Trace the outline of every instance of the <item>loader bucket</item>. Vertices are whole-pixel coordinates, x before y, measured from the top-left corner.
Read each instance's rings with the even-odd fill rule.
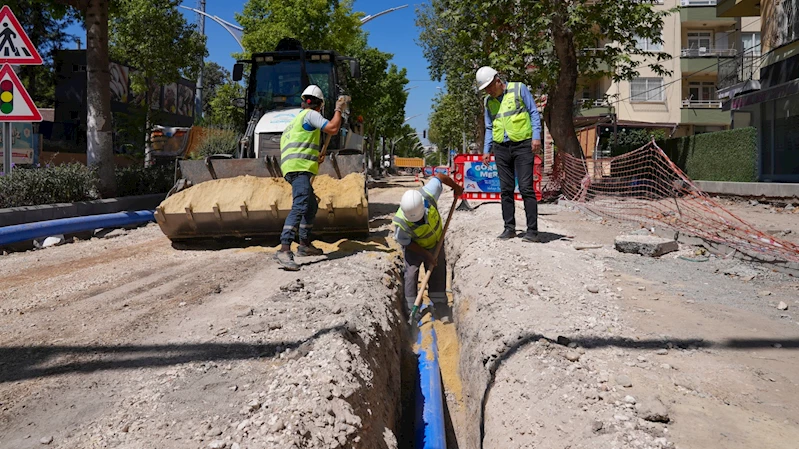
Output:
[[[156,209],[155,218],[163,233],[173,241],[231,237],[278,237],[291,208],[291,187],[282,177],[277,159],[262,159],[220,159],[179,161],[182,176],[189,188],[170,196]],[[330,154],[320,166],[319,176],[314,177],[313,185],[320,204],[314,225],[313,236],[326,235],[349,237],[363,237],[369,233],[369,216],[363,153],[351,154]]]

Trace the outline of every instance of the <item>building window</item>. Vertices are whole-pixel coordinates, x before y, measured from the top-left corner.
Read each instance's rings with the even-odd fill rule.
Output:
[[[696,100],[700,101],[715,100],[717,99],[716,94],[716,86],[714,82],[690,82],[689,85],[689,90],[690,100]]]
[[[711,51],[713,39],[713,31],[690,31],[687,33],[688,43],[688,49],[694,50],[699,52],[699,54]]]
[[[635,38],[637,48],[645,51],[658,52],[663,51],[662,44],[658,43],[654,43],[652,39],[648,38],[641,38],[637,36]]]
[[[663,78],[635,78],[630,82],[631,90],[631,102],[660,102],[664,101],[663,94]]]
[[[742,52],[746,52],[758,56],[761,54],[761,37],[759,32],[755,32],[751,33],[741,33],[742,47]]]

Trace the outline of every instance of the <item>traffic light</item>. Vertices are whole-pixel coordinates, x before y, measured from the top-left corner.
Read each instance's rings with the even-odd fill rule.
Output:
[[[5,80],[0,83],[0,111],[4,114],[10,114],[13,110],[13,101],[14,95],[13,88],[13,84],[11,80]]]
[[[423,138],[426,139],[426,130],[423,130]]]

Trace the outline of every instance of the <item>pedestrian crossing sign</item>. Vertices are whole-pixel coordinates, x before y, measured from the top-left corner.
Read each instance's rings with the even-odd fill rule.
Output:
[[[42,121],[42,117],[30,96],[9,64],[4,64],[0,70],[0,122],[10,122],[14,121],[29,122],[38,122]]]
[[[43,62],[41,57],[8,5],[4,5],[0,11],[0,63],[19,65],[41,65]]]

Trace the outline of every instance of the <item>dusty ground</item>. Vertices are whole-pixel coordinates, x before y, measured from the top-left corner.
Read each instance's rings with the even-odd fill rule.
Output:
[[[457,433],[459,448],[756,448],[793,448],[799,440],[799,393],[797,386],[799,367],[799,324],[794,313],[799,306],[799,279],[733,260],[711,257],[706,263],[690,262],[676,256],[692,255],[693,247],[655,259],[619,253],[613,249],[614,236],[640,228],[633,224],[602,221],[552,204],[540,208],[544,243],[526,244],[517,239],[505,242],[490,238],[502,230],[499,205],[483,205],[473,212],[456,214],[448,255],[454,267],[455,314],[462,355],[460,363],[464,393],[463,424]],[[793,230],[786,238],[796,238],[798,215],[737,202],[727,204],[735,212],[765,229]],[[786,312],[775,308],[781,300],[790,305]],[[517,207],[517,223],[524,223],[524,216]],[[602,248],[576,250],[594,244]]]
[[[111,239],[98,239],[0,257],[0,444],[2,448],[34,448],[46,443],[58,448],[185,448],[396,447],[399,436],[394,434],[400,415],[400,350],[407,339],[397,292],[399,258],[386,237],[388,221],[405,187],[387,185],[370,191],[374,229],[368,241],[319,242],[328,256],[297,259],[304,264],[301,273],[284,273],[272,259],[273,248],[258,247],[197,251],[175,251],[154,223]]]
[[[328,257],[308,258],[299,274],[277,270],[269,246],[181,252],[172,248],[155,224],[114,237],[0,256],[0,448],[66,447],[173,448],[409,447],[410,432],[400,425],[400,389],[408,376],[400,367],[401,351],[409,344],[400,302],[399,260],[388,231],[391,215],[412,177],[377,183],[369,192],[373,231],[369,241],[324,242]],[[542,244],[494,240],[502,226],[498,204],[455,214],[448,242],[449,264],[453,265],[454,324],[436,324],[449,412],[451,448],[794,448],[799,437],[798,347],[799,279],[733,260],[710,257],[707,262],[690,262],[676,257],[693,253],[692,247],[655,259],[616,253],[612,241],[620,232],[637,230],[636,225],[601,221],[554,204],[541,207]],[[781,208],[736,202],[726,204],[745,219],[799,242],[799,215]],[[578,245],[597,245],[601,248],[577,250]],[[788,311],[775,308],[780,300],[788,304]]]

